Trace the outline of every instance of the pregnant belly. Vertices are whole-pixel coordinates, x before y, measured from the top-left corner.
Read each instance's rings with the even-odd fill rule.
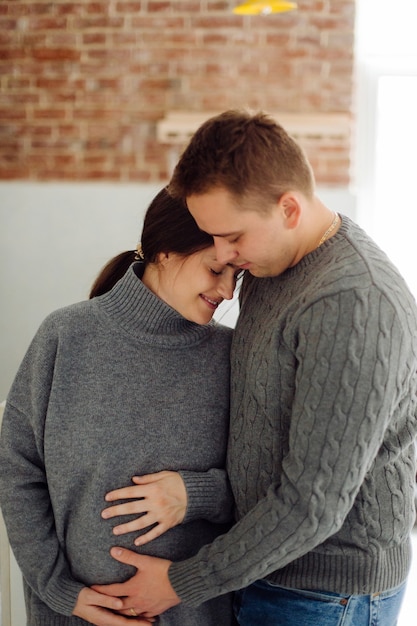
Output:
[[[78,580],[89,586],[93,584],[106,584],[125,581],[135,573],[135,568],[120,563],[111,557],[110,550],[113,546],[120,546],[144,554],[166,558],[173,561],[185,559],[197,553],[200,547],[210,542],[225,529],[223,526],[210,523],[204,520],[197,521],[175,527],[166,532],[162,536],[139,548],[133,543],[138,533],[130,533],[116,537],[111,531],[116,522],[81,526],[80,521],[74,521],[69,525],[66,537],[65,548],[73,576]]]

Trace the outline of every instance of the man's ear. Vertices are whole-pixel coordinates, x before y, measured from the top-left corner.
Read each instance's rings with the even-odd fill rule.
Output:
[[[301,205],[298,197],[296,193],[292,192],[285,192],[281,197],[279,203],[282,207],[285,224],[287,228],[292,229],[297,227],[300,221],[301,215]]]

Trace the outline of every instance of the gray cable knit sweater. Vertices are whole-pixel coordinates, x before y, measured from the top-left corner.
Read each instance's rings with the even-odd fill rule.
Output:
[[[196,557],[170,566],[170,581],[183,601],[193,605],[227,590],[241,588],[262,577],[285,587],[325,590],[349,594],[373,593],[394,587],[406,578],[410,560],[409,534],[414,521],[415,450],[414,442],[417,431],[417,315],[415,302],[401,277],[386,257],[358,226],[345,217],[338,233],[279,277],[258,279],[248,276],[243,284],[241,312],[232,344],[232,400],[228,469],[236,504],[238,522],[228,533],[202,549]]]
[[[29,626],[74,626],[88,623],[71,616],[80,589],[87,584],[118,582],[127,579],[135,570],[112,559],[108,552],[113,544],[176,560],[187,558],[226,529],[232,515],[231,494],[224,468],[225,464],[229,406],[229,353],[232,330],[213,323],[206,326],[191,323],[151,293],[135,275],[141,267],[135,263],[109,294],[65,308],[49,315],[37,333],[23,361],[9,395],[3,419],[0,454],[0,483],[1,505],[13,550],[24,576]],[[130,516],[105,521],[101,517],[106,491],[131,484],[131,476],[166,470],[181,470],[189,497],[185,522],[140,549],[133,546],[134,533],[115,537],[111,528]],[[171,626],[228,626],[231,622],[230,597],[225,596],[195,609],[179,605],[164,615],[158,623]]]

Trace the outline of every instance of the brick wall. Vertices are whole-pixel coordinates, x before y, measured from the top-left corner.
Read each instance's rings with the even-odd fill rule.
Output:
[[[216,111],[242,106],[276,112],[321,113],[352,113],[354,0],[298,0],[299,11],[265,16],[239,16],[231,13],[238,0],[77,0],[1,0],[0,5],[0,178],[34,180],[94,180],[152,182],[169,178],[173,149],[157,140],[157,123],[168,111]],[[350,137],[331,138],[311,136],[304,145],[315,170],[318,184],[345,185],[349,180]]]

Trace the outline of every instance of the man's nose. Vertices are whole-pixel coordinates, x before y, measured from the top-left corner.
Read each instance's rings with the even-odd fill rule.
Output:
[[[216,251],[216,257],[219,263],[223,264],[227,264],[236,259],[238,254],[233,244],[232,244],[223,238],[219,237],[214,237],[214,243]]]

